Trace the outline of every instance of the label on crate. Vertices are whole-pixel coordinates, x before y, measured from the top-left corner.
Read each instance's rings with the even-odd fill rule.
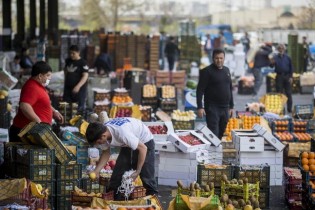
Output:
[[[92,184],[91,187],[92,190],[99,189],[100,187],[100,185],[98,184]]]
[[[47,157],[46,155],[39,155],[38,158],[39,161],[46,161]]]
[[[71,185],[67,186],[65,186],[65,190],[68,191],[72,191],[73,190],[73,186]]]
[[[47,175],[47,170],[45,169],[39,170],[39,173],[37,173],[41,176],[43,176]]]

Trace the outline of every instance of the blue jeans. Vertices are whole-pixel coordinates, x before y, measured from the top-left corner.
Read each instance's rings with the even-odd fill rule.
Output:
[[[263,80],[263,76],[261,70],[261,68],[253,68],[252,71],[253,75],[255,79],[254,84],[254,95],[257,95],[262,84]]]

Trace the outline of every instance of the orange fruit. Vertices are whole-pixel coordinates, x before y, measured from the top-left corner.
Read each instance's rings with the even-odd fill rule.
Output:
[[[308,162],[309,160],[308,164],[311,165],[315,165],[315,159],[309,159]]]
[[[313,172],[315,171],[315,165],[311,164],[313,165],[310,165],[309,170]]]
[[[303,157],[301,158],[308,158],[308,152],[303,152],[301,156]]]
[[[308,164],[309,160],[306,158],[302,158],[302,159],[301,163],[302,161],[302,165],[304,165]]]
[[[303,168],[305,171],[309,171],[309,166],[305,164],[304,166],[303,164]]]
[[[310,159],[314,159],[315,157],[315,153],[313,152],[309,152],[308,155],[309,160]]]

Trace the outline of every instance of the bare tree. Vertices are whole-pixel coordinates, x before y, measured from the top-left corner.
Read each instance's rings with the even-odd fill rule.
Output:
[[[314,29],[315,27],[315,0],[309,0],[308,3],[308,5],[303,12],[299,19],[299,24],[300,28],[307,29]]]

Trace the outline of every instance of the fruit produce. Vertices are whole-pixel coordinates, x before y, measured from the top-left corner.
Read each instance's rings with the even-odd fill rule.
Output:
[[[295,133],[294,131],[293,136],[299,140],[297,141],[310,141],[311,139],[311,135],[307,133]]]
[[[143,97],[156,97],[157,95],[157,89],[155,85],[147,84],[143,86]]]
[[[97,177],[95,172],[91,172],[89,175],[89,176],[91,180],[95,180],[96,178]]]
[[[280,141],[291,141],[295,138],[294,137],[291,133],[287,132],[276,132],[275,135]]]
[[[227,141],[231,141],[232,140],[232,136],[231,131],[234,129],[239,129],[239,122],[237,118],[230,118],[229,120],[224,134],[226,135],[226,139]]]
[[[194,136],[190,134],[186,135],[179,136],[180,139],[186,143],[193,146],[193,145],[197,145],[204,144],[201,140]]]
[[[113,96],[112,101],[112,103],[117,104],[121,104],[128,103],[132,102],[132,98],[129,96]]]
[[[48,190],[48,189],[43,190],[43,187],[39,184],[37,184],[33,182],[31,182],[31,191],[32,195],[38,198],[47,198],[49,193]]]
[[[307,125],[307,121],[301,121],[297,120],[292,122],[293,126],[293,131],[296,132],[306,132]]]
[[[280,94],[268,94],[266,95],[265,96],[265,100],[264,102],[266,111],[269,112],[271,112],[277,114],[281,114],[283,110],[283,105],[282,98]]]
[[[139,109],[142,115],[141,118],[141,120],[145,122],[150,121],[151,121],[151,111],[152,107],[150,106],[141,106],[140,104]]]
[[[116,161],[114,160],[110,160],[108,163],[109,166],[113,169],[115,166],[116,165]]]
[[[130,108],[124,108],[120,107],[117,111],[115,117],[131,117],[132,113],[132,109]]]
[[[175,109],[171,115],[171,118],[178,121],[187,121],[194,120],[196,119],[196,115],[192,110],[186,111],[181,111],[177,109],[176,111]]]
[[[152,126],[148,126],[148,127],[152,134],[167,134],[168,129],[167,128],[165,125],[150,125]]]
[[[174,86],[169,85],[165,85],[161,87],[162,91],[162,98],[166,98],[164,99],[171,98],[175,98],[176,96],[175,90],[176,90]]]
[[[253,125],[256,124],[260,124],[260,116],[249,116],[243,115],[242,117],[241,115],[241,119],[243,124],[243,129],[252,129]]]

